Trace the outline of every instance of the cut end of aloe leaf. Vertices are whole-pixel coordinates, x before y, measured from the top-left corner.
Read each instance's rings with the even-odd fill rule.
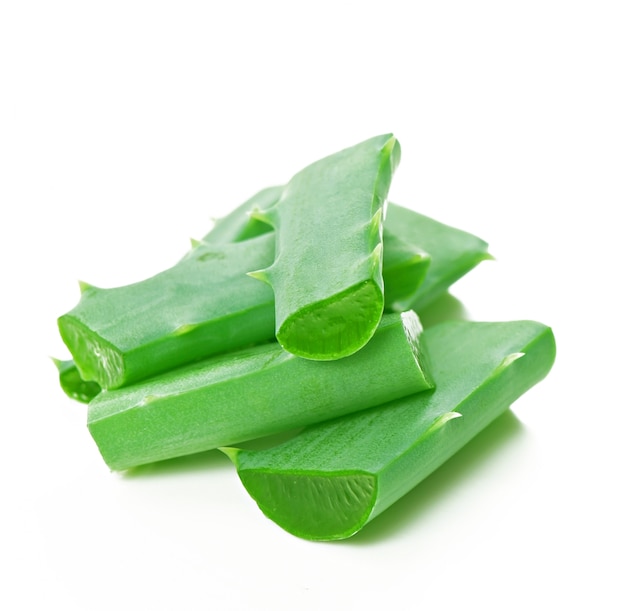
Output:
[[[60,386],[67,396],[81,403],[88,403],[97,395],[101,392],[100,386],[96,383],[92,381],[86,381],[82,379],[73,361],[71,360],[62,360],[52,357],[52,360],[58,370]]]
[[[377,493],[377,485],[376,478],[370,474],[358,472],[332,473],[291,472],[287,471],[276,472],[244,469],[238,472],[244,486],[266,516],[288,532],[301,538],[314,541],[328,541],[348,538],[360,530],[367,521],[374,505]]]
[[[58,319],[58,325],[61,336],[73,357],[82,380],[96,382],[103,388],[115,388],[124,383],[125,370],[123,357],[117,349],[98,335],[71,316],[65,315]]]
[[[298,311],[283,321],[276,335],[278,341],[285,350],[297,356],[314,360],[334,360],[348,356],[356,352],[366,344],[374,333],[380,321],[383,312],[384,298],[381,288],[373,281],[366,281],[324,301],[315,303]]]

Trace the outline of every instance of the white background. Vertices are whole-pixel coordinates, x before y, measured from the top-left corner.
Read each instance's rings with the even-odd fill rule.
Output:
[[[0,5],[0,259],[2,283],[0,546],[3,609],[125,610],[418,608],[423,609],[624,609],[625,484],[624,225],[620,211],[626,202],[626,22],[622,1],[331,2],[35,2],[11,0]],[[48,356],[67,356],[56,330],[56,318],[77,303],[79,279],[107,287],[138,280],[169,266],[220,216],[262,187],[283,182],[309,162],[372,136],[391,131],[399,138],[404,153],[389,199],[486,238],[497,261],[484,263],[453,288],[470,318],[483,320],[536,319],[553,326],[559,348],[551,375],[449,463],[348,542],[329,544],[296,540],[264,517],[242,488],[228,460],[216,452],[143,469],[136,476],[112,475],[103,463],[85,427],[85,407],[63,396]]]

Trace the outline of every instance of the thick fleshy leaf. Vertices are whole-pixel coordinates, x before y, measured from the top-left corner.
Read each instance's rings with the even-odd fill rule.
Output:
[[[430,358],[436,389],[401,399],[308,428],[281,445],[257,451],[228,448],[224,450],[234,461],[243,484],[265,514],[290,533],[310,540],[331,540],[349,537],[414,487],[504,411],[520,396],[547,375],[555,359],[555,344],[552,331],[540,323],[529,321],[486,323],[461,321],[443,323],[425,331],[423,336]]]
[[[421,348],[421,327],[415,313],[385,315],[369,345],[357,353],[335,362],[318,362],[300,358],[284,351],[275,341],[209,359],[121,389],[103,392],[90,402],[88,412],[88,427],[106,463],[116,470],[211,449],[216,447],[274,434],[369,407],[432,387],[427,356]]]

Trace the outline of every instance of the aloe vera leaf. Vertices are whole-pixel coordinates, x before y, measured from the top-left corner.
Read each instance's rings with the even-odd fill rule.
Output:
[[[455,282],[483,261],[494,258],[488,253],[488,243],[469,233],[440,222],[393,203],[389,203],[385,224],[385,230],[410,244],[415,245],[429,253],[431,260],[425,279],[415,290],[412,295],[398,299],[394,302],[387,300],[387,307],[400,312],[410,308],[419,311],[431,303],[440,296]]]
[[[246,272],[260,261],[271,263],[274,255],[274,238],[271,233],[244,242],[220,244],[199,243],[175,266],[141,282],[105,290],[84,284],[80,300],[76,307],[58,319],[59,330],[84,381],[93,381],[108,389],[123,386],[212,354],[235,349],[273,338],[274,327],[274,295],[269,287],[247,276]]]
[[[395,307],[402,300],[407,300],[416,293],[427,277],[432,259],[431,255],[415,245],[389,230],[383,229],[383,270],[385,311],[401,311]]]
[[[58,319],[59,330],[74,359],[78,372],[84,381],[93,381],[104,388],[113,389],[133,383],[200,358],[274,339],[274,296],[270,287],[247,276],[246,271],[258,264],[272,261],[274,249],[274,233],[233,244],[214,244],[200,243],[175,266],[147,280],[122,287],[102,289],[84,284],[80,301],[74,309]],[[424,274],[429,259],[397,245],[396,258],[390,257],[387,265],[389,294],[393,295],[397,286],[401,291]]]
[[[292,534],[310,540],[332,540],[350,537],[420,482],[504,411],[520,396],[547,375],[555,358],[554,336],[548,327],[533,321],[490,323],[457,321],[442,323],[425,331],[423,339],[431,359],[431,370],[437,386],[435,390],[418,394],[308,428],[283,444],[260,451],[223,448],[236,465],[242,483],[267,517]]]
[[[367,343],[379,322],[384,308],[382,268],[382,224],[383,208],[393,173],[400,159],[400,148],[396,139],[389,134],[373,138],[313,163],[294,176],[286,186],[278,202],[267,210],[257,212],[252,215],[273,225],[276,233],[276,256],[272,265],[250,274],[267,282],[275,290],[276,336],[283,348],[296,355],[317,360],[334,360],[354,353]]]
[[[52,359],[58,371],[59,377],[59,382],[62,389],[70,398],[83,403],[88,403],[97,395],[101,392],[100,386],[95,382],[83,380],[73,360],[66,360]]]
[[[112,289],[97,289],[86,286],[79,305],[59,320],[60,330],[79,367],[80,374],[104,387],[113,388],[131,383],[204,356],[241,347],[255,341],[270,340],[274,335],[274,296],[269,287],[242,276],[245,272],[273,259],[274,245],[273,236],[267,235],[261,239],[250,239],[229,249],[226,245],[204,246],[199,250],[193,249],[178,266],[145,281]],[[390,204],[385,224],[383,268],[386,310],[398,309],[408,301],[418,312],[447,289],[449,285],[482,260],[490,258],[486,243],[473,235],[448,226],[395,204]],[[273,187],[262,191],[230,214],[205,236],[204,241],[219,242],[270,230],[269,226],[250,219],[247,213],[262,198],[273,199],[281,188]],[[222,319],[209,320],[216,310],[216,299],[222,304]],[[429,256],[419,254],[421,244],[428,244]],[[221,223],[229,230],[215,233]],[[190,336],[176,330],[195,330]],[[211,291],[206,290],[204,282],[211,283]],[[177,286],[187,286],[180,294]],[[184,303],[177,298],[184,293]],[[189,263],[195,254],[197,261]]]
[[[275,342],[255,346],[236,352],[212,358],[121,389],[103,392],[91,401],[88,408],[88,427],[108,467],[116,470],[211,449],[288,430],[375,405],[382,402],[432,387],[426,356],[421,347],[421,327],[416,314],[408,313],[386,315],[366,348],[339,362],[317,362],[299,358],[285,351]]]
[[[246,276],[246,271],[261,264],[271,262],[274,251],[274,234],[263,235],[234,244],[219,243],[220,236],[211,233],[208,237],[212,243],[200,242],[175,266],[149,279],[123,287],[104,290],[84,284],[80,302],[74,309],[59,319],[59,330],[75,361],[80,375],[87,381],[93,381],[105,388],[118,388],[203,357],[274,339],[274,295],[269,287]],[[384,267],[389,295],[403,294],[424,276],[429,262],[427,255],[417,253],[399,238],[394,238]]]
[[[253,210],[269,208],[275,204],[282,194],[284,187],[280,186],[275,186],[263,189],[225,216],[216,220],[213,228],[203,237],[202,242],[220,243],[239,242],[272,231],[272,226],[249,215]]]
[[[402,237],[388,228],[386,221],[383,227],[383,273],[385,309],[392,312],[394,305],[402,299],[406,300],[413,297],[426,276],[431,259],[430,254],[419,247],[415,238],[428,229],[419,227],[425,217],[416,214],[402,219],[408,225],[401,228]],[[217,221],[215,227],[203,237],[203,241],[212,242],[238,241],[251,238],[273,230],[272,226],[251,216],[256,209],[265,207],[278,200],[284,187],[277,186],[264,189],[222,218]],[[393,218],[399,214],[396,210],[400,206],[395,206],[389,210]],[[441,245],[439,240],[437,245],[441,248],[445,245],[445,235],[440,235],[443,241]]]

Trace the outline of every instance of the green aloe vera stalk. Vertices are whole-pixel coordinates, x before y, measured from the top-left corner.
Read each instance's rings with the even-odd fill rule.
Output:
[[[431,258],[430,266],[423,283],[417,286],[412,294],[401,297],[393,301],[387,298],[386,307],[401,311],[412,309],[419,311],[443,294],[456,281],[483,261],[493,259],[487,250],[487,243],[471,234],[444,224],[396,204],[390,202],[385,221],[385,230],[393,236],[428,252]]]
[[[59,376],[59,382],[62,389],[70,398],[83,403],[88,403],[97,395],[101,392],[101,388],[97,383],[83,380],[73,360],[66,360],[52,359],[57,368]]]
[[[82,378],[87,381],[94,381],[104,388],[117,388],[207,356],[271,339],[274,331],[274,297],[270,288],[247,276],[246,272],[261,261],[272,263],[274,252],[274,238],[271,233],[251,240],[230,244],[199,243],[175,266],[147,280],[122,287],[107,290],[83,284],[80,301],[74,309],[59,318],[58,323],[61,336],[68,347]]]
[[[276,203],[282,194],[284,187],[280,186],[276,186],[263,189],[225,216],[215,221],[215,226],[204,237],[201,241],[215,243],[239,242],[272,231],[272,227],[266,223],[251,216],[253,210],[269,208]]]
[[[175,266],[147,280],[122,287],[102,289],[84,284],[80,302],[74,309],[59,319],[59,329],[82,377],[109,389],[121,387],[210,355],[243,347],[250,344],[274,339],[274,295],[270,287],[247,276],[248,270],[272,262],[275,248],[274,234],[270,233],[232,244],[222,242],[223,239],[259,232],[254,223],[245,225],[246,215],[242,212],[226,219],[216,227],[223,227],[222,233],[211,232]],[[430,259],[402,238],[390,235],[383,268],[387,296],[392,299],[406,295],[424,279]],[[267,201],[272,188],[260,193]],[[260,201],[258,194],[251,201]]]
[[[79,374],[103,387],[114,388],[129,384],[204,356],[238,348],[253,342],[269,340],[274,336],[274,296],[269,287],[245,277],[245,272],[273,259],[274,241],[270,235],[230,247],[222,242],[245,236],[249,238],[271,230],[269,226],[250,219],[247,213],[256,202],[273,200],[281,188],[273,187],[260,192],[221,221],[177,266],[145,281],[112,289],[85,288],[78,306],[59,319],[60,330],[77,364]],[[383,268],[386,310],[398,309],[407,302],[419,312],[480,261],[490,258],[486,243],[473,235],[448,226],[395,204],[390,204],[385,222]],[[420,250],[421,245],[428,245],[428,256]],[[220,243],[208,247],[205,242]],[[212,318],[220,308],[219,318]]]
[[[446,248],[445,226],[395,205],[390,207],[388,212],[392,217],[391,222],[385,222],[383,228],[383,273],[385,309],[391,312],[400,300],[410,301],[425,278],[432,257],[419,246],[420,236],[434,230],[438,231],[438,240],[427,240],[441,250]],[[215,226],[202,240],[208,242],[219,242],[238,241],[251,238],[273,230],[272,226],[253,217],[254,211],[278,201],[284,187],[275,186],[263,190],[216,222]],[[459,241],[458,230],[450,228],[450,242],[456,246]],[[457,248],[448,261],[454,272],[455,257],[464,253]],[[466,234],[471,239],[486,246],[484,242]],[[388,224],[396,229],[387,229]],[[460,257],[459,266],[464,260]]]
[[[399,302],[415,295],[427,276],[431,261],[431,255],[408,241],[389,230],[383,230],[383,237],[384,246],[383,251],[383,263],[384,297],[385,311],[400,311],[394,307]]]
[[[335,540],[349,537],[419,483],[511,405],[520,396],[547,375],[555,359],[555,343],[551,329],[537,322],[521,321],[497,323],[454,322],[443,323],[425,331],[423,336],[430,358],[436,389],[308,428],[285,443],[266,450],[254,451],[231,448],[223,449],[235,463],[242,483],[266,515],[290,533],[310,540]]]
[[[245,272],[262,262],[271,263],[274,250],[274,233],[232,244],[199,243],[175,266],[145,281],[111,289],[105,289],[84,285],[78,306],[58,320],[60,333],[71,353],[82,378],[109,389],[122,387],[201,358],[274,338],[274,295],[270,287],[247,276]],[[398,237],[385,265],[385,272],[389,271],[388,292],[406,294],[406,287],[421,281],[429,263],[429,258],[403,245]]]
[[[450,247],[455,251],[440,256],[451,270],[450,276],[460,276],[463,272],[454,269],[455,261],[466,270],[464,246],[462,235],[467,236],[466,242],[472,241],[472,246],[486,247],[486,242],[451,227],[446,235],[446,226],[397,205],[392,205],[387,213],[391,215],[390,230],[385,222],[383,228],[383,278],[385,289],[385,310],[403,311],[395,306],[402,300],[410,302],[426,276],[431,259],[431,255],[418,245],[420,236],[425,233],[438,232],[438,240],[423,238],[442,251],[446,248],[446,240],[450,239]],[[203,242],[220,243],[246,240],[272,231],[273,227],[253,216],[256,210],[269,207],[279,200],[285,187],[273,186],[262,190],[216,222],[215,226],[202,238]]]
[[[333,360],[352,354],[364,346],[372,335],[381,318],[384,307],[382,268],[382,221],[384,206],[393,173],[400,159],[400,148],[396,138],[388,134],[373,138],[318,161],[296,174],[285,187],[279,201],[267,210],[258,211],[252,215],[272,225],[276,233],[276,256],[272,265],[250,274],[271,284],[275,294],[276,322],[276,337],[285,350],[302,357],[319,360]]]
[[[389,202],[383,226],[383,272],[385,295],[385,307],[387,311],[421,310],[443,294],[455,282],[483,261],[494,258],[488,253],[488,244],[483,240],[469,233],[442,223],[405,207]],[[280,197],[283,187],[275,186],[263,190],[217,222],[216,226],[204,237],[203,241],[237,241],[272,231],[270,225],[252,217],[255,207],[270,205]],[[426,276],[427,282],[421,284]]]
[[[382,402],[433,387],[420,343],[421,326],[415,313],[387,314],[367,347],[350,357],[337,362],[317,362],[299,358],[285,351],[275,342],[256,346],[227,355],[221,355],[125,388],[103,392],[90,402],[88,410],[88,427],[108,467],[116,470],[202,451],[295,428],[376,405]]]

